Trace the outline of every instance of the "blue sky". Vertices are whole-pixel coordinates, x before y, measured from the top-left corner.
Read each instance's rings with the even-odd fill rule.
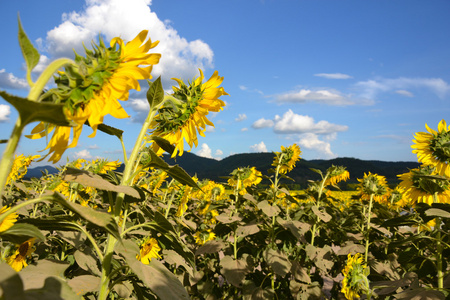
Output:
[[[174,82],[170,77],[179,77],[188,80],[198,75],[198,68],[203,69],[207,79],[216,70],[224,77],[223,86],[230,95],[222,98],[228,104],[222,112],[209,114],[214,126],[191,152],[218,160],[235,153],[279,151],[281,145],[288,146],[296,142],[301,148],[303,159],[346,157],[390,161],[416,161],[410,149],[414,132],[425,131],[426,122],[432,129],[450,114],[450,2],[446,0],[425,1],[407,0],[388,1],[334,0],[309,1],[279,0],[232,0],[226,1],[186,0],[65,0],[17,1],[0,1],[0,27],[2,39],[0,67],[0,89],[22,96],[27,96],[24,62],[17,41],[17,16],[19,12],[26,33],[42,55],[34,77],[52,60],[62,56],[73,57],[73,49],[82,54],[82,41],[87,45],[101,33],[109,40],[117,35],[128,41],[143,29],[148,29],[152,40],[161,40],[154,51],[162,54],[161,63],[154,68],[153,76],[162,76],[164,89],[169,90]],[[81,157],[90,159],[100,157],[114,160],[122,158],[120,142],[100,132],[92,139],[87,137],[91,131],[86,127],[77,147],[67,151],[61,163]],[[131,117],[122,121],[107,117],[105,123],[123,130],[127,149],[131,149],[147,110],[144,82],[142,92],[132,92],[129,100],[122,104]],[[0,100],[0,139],[7,139],[18,114],[5,101]],[[46,147],[45,140],[30,140],[22,138],[17,152],[31,155]],[[30,124],[24,131],[28,134],[35,124]]]

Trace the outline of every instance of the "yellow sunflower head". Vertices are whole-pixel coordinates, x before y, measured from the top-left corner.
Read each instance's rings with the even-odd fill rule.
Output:
[[[7,262],[14,270],[18,272],[28,265],[27,264],[26,259],[34,252],[35,248],[34,246],[35,238],[32,238],[28,240],[19,245],[14,254],[7,258]]]
[[[12,227],[17,220],[18,216],[18,214],[16,213],[10,213],[4,220],[0,222],[0,232],[1,232],[5,231]],[[0,215],[1,215],[7,212],[10,208],[11,207],[3,206],[0,210]]]
[[[197,245],[201,246],[202,245],[209,241],[214,240],[216,236],[212,230],[213,229],[206,229],[208,230],[198,231],[194,234],[194,237]]]
[[[361,294],[366,294],[369,290],[369,282],[368,277],[370,270],[367,265],[363,264],[363,258],[361,253],[357,253],[357,254],[353,256],[350,254],[348,254],[347,264],[342,272],[344,276],[342,283],[341,291],[345,296],[347,300],[359,299]]]
[[[191,149],[198,144],[197,133],[203,137],[207,125],[215,126],[206,116],[211,112],[220,112],[226,104],[218,98],[223,95],[228,95],[220,85],[224,78],[219,76],[216,70],[209,80],[203,83],[204,76],[200,69],[200,77],[194,80],[187,85],[181,79],[175,79],[178,83],[180,87],[173,87],[173,97],[180,101],[167,103],[160,109],[152,124],[152,131],[151,135],[163,138],[176,147],[171,156],[175,157],[177,153],[181,156],[184,150],[184,142],[186,141]],[[156,153],[161,154],[165,151],[153,142],[153,149]]]
[[[262,173],[254,167],[245,167],[243,168],[236,168],[230,175],[232,176],[228,180],[228,184],[233,187],[239,190],[239,194],[246,194],[246,188],[254,185],[258,185],[262,180]]]
[[[367,175],[365,172],[363,179],[356,179],[360,182],[357,188],[363,198],[366,198],[372,194],[375,196],[376,201],[381,199],[387,193],[388,189],[386,179],[385,177],[377,174],[372,174],[370,171]]]
[[[155,238],[147,237],[148,238],[144,239],[140,246],[140,252],[137,256],[136,258],[145,264],[149,264],[152,258],[157,258],[161,259],[159,252],[161,249],[158,244],[157,240]]]
[[[41,96],[38,101],[64,104],[68,118],[77,124],[74,128],[70,127],[57,126],[41,122],[33,129],[28,137],[32,139],[36,139],[49,136],[53,132],[52,136],[45,149],[50,151],[44,158],[51,154],[49,161],[58,162],[65,150],[76,146],[84,124],[88,124],[94,131],[89,137],[94,137],[98,127],[102,123],[105,116],[110,115],[116,118],[125,118],[129,116],[118,101],[128,99],[130,89],[140,90],[139,80],[151,78],[152,66],[158,63],[161,55],[147,52],[159,43],[153,42],[149,39],[146,41],[148,31],[143,30],[133,40],[125,44],[121,38],[114,38],[108,48],[101,38],[98,45],[93,44],[93,50],[86,50],[86,58],[76,54],[75,65],[66,66],[65,71],[59,72],[55,80],[57,87],[50,90]]]
[[[10,184],[14,181],[16,181],[22,178],[26,175],[27,171],[27,169],[33,160],[40,157],[40,155],[29,156],[25,156],[22,154],[20,155],[15,157],[12,168],[7,178],[6,186]]]
[[[281,146],[281,152],[275,152],[275,157],[272,166],[277,167],[279,166],[279,172],[283,174],[285,174],[290,171],[294,168],[296,163],[300,158],[301,152],[300,147],[296,144],[294,144],[286,148],[283,146]]]
[[[425,125],[428,132],[417,132],[413,141],[415,144],[411,146],[414,150],[412,152],[416,154],[418,158],[418,161],[424,164],[430,164],[436,166],[436,172],[440,175],[444,175],[450,177],[450,135],[449,128],[444,120],[441,120],[438,125],[438,132]]]
[[[345,167],[341,166],[332,166],[327,170],[328,176],[327,181],[326,179],[325,185],[335,185],[340,182],[348,180],[350,176],[348,171],[347,171]]]
[[[398,176],[401,181],[399,186],[403,191],[403,197],[405,202],[410,205],[420,202],[426,203],[430,205],[433,203],[450,203],[450,183],[447,177],[437,175],[435,167],[430,165],[423,165],[416,169],[413,169],[406,173],[398,175]]]

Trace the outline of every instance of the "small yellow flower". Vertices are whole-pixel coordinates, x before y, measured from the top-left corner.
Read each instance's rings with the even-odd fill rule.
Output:
[[[236,168],[230,175],[232,176],[228,180],[228,184],[233,187],[238,189],[240,194],[243,195],[247,192],[246,188],[254,185],[258,185],[262,180],[262,173],[254,167],[246,167],[244,168]]]
[[[345,295],[346,299],[352,300],[355,299],[359,299],[361,294],[366,294],[369,290],[369,282],[368,277],[370,270],[363,262],[363,258],[361,254],[362,253],[358,253],[352,257],[351,254],[348,254],[347,264],[343,271],[344,278],[342,282],[342,286],[341,291]]]
[[[187,86],[182,80],[174,78],[178,83],[180,87],[173,87],[174,92],[173,96],[181,101],[183,104],[174,106],[167,105],[159,110],[159,114],[154,119],[152,126],[153,130],[152,135],[160,137],[175,145],[175,149],[171,157],[175,157],[177,153],[181,156],[184,151],[184,142],[187,142],[191,150],[194,145],[198,145],[197,133],[203,137],[207,125],[214,127],[214,124],[208,120],[207,115],[211,112],[220,112],[226,104],[218,98],[223,95],[228,95],[220,85],[224,78],[219,76],[216,70],[208,81],[203,83],[204,76],[200,69],[200,76]],[[165,151],[153,142],[153,148],[156,153],[160,155]]]
[[[195,240],[197,244],[198,245],[200,246],[204,244],[209,241],[214,240],[216,235],[212,232],[212,229],[208,229],[205,231],[199,231],[194,234]]]
[[[0,224],[0,232],[6,231],[7,230],[12,227],[17,220],[18,216],[18,214],[16,213],[10,213]],[[5,213],[10,209],[10,207],[4,206],[0,209],[0,215],[4,214]]]
[[[22,178],[26,175],[28,166],[30,165],[33,160],[40,157],[40,155],[29,156],[25,156],[22,154],[20,155],[15,157],[12,168],[9,175],[8,176],[6,184],[7,185],[11,184],[14,181],[16,181]]]
[[[152,258],[157,258],[161,259],[161,255],[160,257],[159,252],[161,250],[156,239],[148,237],[141,243],[140,248],[140,252],[137,256],[136,258],[145,264],[149,264]]]
[[[369,172],[368,174],[364,173],[364,179],[356,179],[360,182],[357,189],[360,193],[361,199],[369,199],[370,195],[373,194],[375,202],[384,203],[388,200],[387,199],[388,188],[386,178],[383,176]]]
[[[425,126],[428,132],[417,132],[413,141],[415,144],[411,146],[414,150],[412,152],[416,154],[418,158],[418,161],[424,164],[430,164],[436,167],[436,172],[440,175],[444,175],[450,178],[450,132],[445,120],[441,120],[438,125],[438,131],[433,130],[426,124]]]
[[[335,185],[339,182],[349,180],[350,176],[349,172],[344,168],[346,167],[338,166],[333,166],[329,168],[330,172],[328,177],[325,183],[325,185]]]
[[[274,167],[280,166],[279,171],[279,173],[286,174],[286,173],[291,171],[295,166],[296,162],[300,159],[301,152],[300,147],[296,144],[294,144],[286,148],[283,146],[281,146],[281,152],[275,152],[276,155],[272,164],[272,166],[276,166]]]
[[[20,245],[13,255],[7,258],[7,262],[14,270],[18,272],[28,265],[26,261],[27,257],[31,256],[35,249],[34,244],[35,238],[31,238]]]

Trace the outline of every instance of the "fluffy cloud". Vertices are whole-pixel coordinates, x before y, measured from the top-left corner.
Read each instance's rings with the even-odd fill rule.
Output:
[[[348,130],[348,126],[344,125],[339,125],[330,123],[324,120],[320,121],[316,123],[312,117],[308,116],[295,114],[292,110],[289,110],[281,116],[275,116],[274,133],[289,134],[314,133],[314,134],[327,135]]]
[[[356,103],[348,97],[343,95],[339,92],[334,90],[317,90],[315,91],[307,89],[302,89],[298,91],[293,91],[281,94],[275,96],[275,101],[279,103],[300,103],[311,102],[322,103],[328,105],[332,105],[341,106],[352,105]]]
[[[127,41],[132,40],[142,29],[147,29],[152,40],[159,40],[160,44],[151,51],[163,54],[159,64],[153,68],[153,75],[158,76],[163,74],[164,86],[169,83],[169,78],[176,77],[190,79],[194,76],[198,76],[198,68],[205,69],[213,66],[213,52],[208,44],[200,40],[188,41],[179,35],[177,31],[169,25],[169,21],[162,21],[150,8],[151,0],[132,0],[128,1],[118,0],[86,0],[86,8],[82,11],[63,14],[63,23],[48,32],[45,41],[40,41],[44,49],[54,57],[68,56],[73,57],[73,49],[80,54],[84,53],[82,42],[88,45],[97,38],[100,32],[108,41],[117,36]]]
[[[271,120],[267,120],[263,118],[260,119],[254,122],[254,123],[250,126],[255,129],[259,129],[263,128],[272,127],[274,124],[275,123]]]
[[[316,134],[312,133],[305,133],[300,136],[299,144],[301,148],[304,148],[315,151],[316,153],[317,158],[329,159],[337,157],[337,155],[332,152],[330,143],[325,141],[320,140]]]
[[[212,155],[212,151],[210,147],[205,143],[202,143],[201,148],[202,149],[198,151],[195,153],[199,156],[207,158],[213,158]]]
[[[393,79],[381,78],[370,80],[358,82],[355,87],[361,90],[361,95],[366,98],[370,99],[374,99],[379,93],[386,92],[402,90],[404,95],[406,90],[415,89],[426,89],[430,90],[438,96],[438,97],[443,98],[450,92],[450,85],[441,78],[409,78],[401,77]]]
[[[346,74],[338,73],[320,73],[318,74],[314,74],[314,76],[323,77],[323,78],[332,79],[349,79],[353,77],[351,76]]]
[[[247,117],[246,114],[239,114],[237,118],[235,118],[235,121],[239,122],[244,120],[248,118]]]
[[[93,157],[88,150],[85,149],[74,153],[74,158],[77,159],[86,159],[88,160],[93,158]]]
[[[8,122],[9,121],[9,117],[11,112],[11,107],[9,105],[1,104],[0,105],[0,123]]]
[[[414,97],[414,94],[406,90],[398,90],[394,92],[396,93],[403,96],[410,97]]]
[[[223,151],[219,149],[217,149],[215,153],[215,156],[222,156],[223,155]]]
[[[0,69],[0,87],[6,89],[27,89],[28,87],[26,80],[15,77],[13,74],[9,73],[6,72],[5,69]]]
[[[143,123],[145,120],[148,114],[149,110],[149,105],[147,100],[145,99],[132,99],[128,101],[127,106],[131,107],[131,108],[136,114],[136,115],[132,117],[132,122],[139,123]]]
[[[261,143],[253,145],[254,146],[250,146],[250,151],[253,152],[268,152],[267,148],[266,147],[266,146],[262,140]]]

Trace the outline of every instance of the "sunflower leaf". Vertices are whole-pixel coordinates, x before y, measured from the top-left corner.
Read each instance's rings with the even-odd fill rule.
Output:
[[[100,124],[99,124],[97,128],[101,131],[107,134],[112,135],[118,137],[121,141],[123,133],[123,130],[118,129],[104,124],[102,124],[104,123]]]
[[[38,63],[40,58],[40,54],[38,52],[34,47],[25,33],[22,26],[19,15],[18,18],[18,26],[19,28],[18,37],[21,50],[26,62],[28,72],[31,72]]]
[[[21,244],[27,240],[34,237],[42,241],[45,241],[45,237],[37,227],[33,225],[24,223],[15,223],[12,227],[5,231],[1,233],[2,240],[7,240],[16,244]]]
[[[169,153],[171,156],[175,149],[175,148],[170,142],[165,139],[158,136],[152,136],[151,139],[155,141],[157,145],[165,151]]]
[[[64,104],[59,104],[47,103],[31,101],[26,98],[16,96],[8,94],[4,91],[0,91],[0,96],[16,108],[24,125],[33,122],[38,121],[42,121],[48,123],[54,124],[58,126],[76,126],[76,123],[66,118],[66,114],[64,112]]]
[[[153,109],[158,105],[164,100],[164,92],[163,87],[161,81],[161,77],[159,77],[153,82],[149,82],[149,88],[147,92],[147,99],[151,109]]]

